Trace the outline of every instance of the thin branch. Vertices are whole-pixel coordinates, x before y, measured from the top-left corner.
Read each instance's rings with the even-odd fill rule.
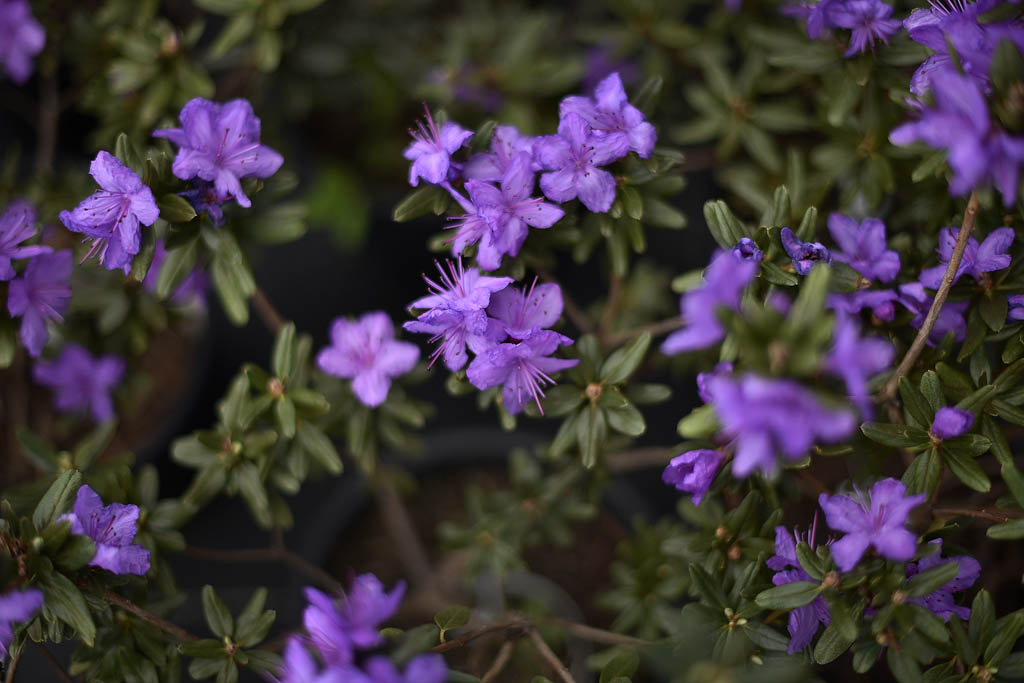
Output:
[[[1002,523],[1018,519],[1024,518],[1024,511],[1011,509],[996,508],[991,512],[983,508],[980,509],[948,507],[946,508],[932,508],[932,515],[938,518],[949,518],[962,516],[985,520],[997,523]]]
[[[880,395],[880,401],[887,401],[894,397],[898,388],[899,379],[908,373],[922,352],[937,321],[942,307],[946,300],[960,264],[970,236],[974,230],[976,218],[979,208],[979,200],[976,192],[971,193],[954,249],[941,283],[926,317],[910,348]]]
[[[62,681],[66,683],[75,683],[73,678],[69,675],[48,649],[40,643],[33,641],[51,667]]]
[[[389,477],[381,476],[378,481],[376,492],[380,511],[386,528],[394,544],[395,549],[409,579],[416,588],[438,592],[433,569],[429,556],[415,529],[408,511]]]
[[[19,663],[27,642],[27,638],[22,640],[21,644],[18,649],[14,654],[9,664],[5,679],[5,683],[13,683],[15,672]]]
[[[506,638],[511,639],[513,635],[517,636],[523,631],[529,627],[529,623],[525,621],[520,620],[493,624],[476,628],[453,640],[437,645],[432,648],[432,652],[439,653],[443,653],[463,646],[481,637],[501,631],[507,630]]]
[[[634,449],[611,454],[605,459],[610,472],[623,472],[652,467],[666,466],[673,457],[678,454],[675,450],[661,447],[647,447]]]
[[[607,340],[609,346],[612,347],[616,346],[640,336],[645,333],[649,333],[654,337],[673,331],[683,326],[684,322],[681,317],[675,317],[654,323],[618,333],[614,335],[610,335]]]
[[[265,548],[243,549],[225,549],[188,546],[183,550],[183,554],[200,559],[217,562],[242,564],[250,562],[278,562],[292,566],[323,587],[336,594],[344,594],[343,584],[321,568],[282,546],[275,546]]]
[[[568,669],[552,650],[536,630],[532,628],[528,630],[528,634],[535,645],[542,658],[553,668],[564,683],[577,683]]]
[[[264,324],[272,334],[277,335],[285,323],[284,319],[270,301],[263,290],[257,285],[252,297],[253,304],[257,312]]]
[[[593,642],[608,645],[623,645],[635,647],[649,645],[649,641],[597,628],[584,624],[554,617],[538,619],[546,623],[561,627],[570,635]]]
[[[106,600],[131,613],[181,642],[191,642],[199,640],[196,636],[176,625],[152,613],[114,591],[108,590],[102,595]]]
[[[499,675],[510,660],[516,644],[511,640],[507,640],[502,645],[493,663],[481,679],[481,683],[490,683]]]
[[[578,329],[582,333],[594,333],[595,329],[582,309],[568,293],[568,292],[562,289],[563,308],[567,316]],[[544,268],[537,266],[534,269],[545,282],[557,282],[553,275]]]
[[[58,87],[55,75],[42,78],[40,85],[40,97],[38,113],[37,142],[35,160],[36,174],[41,175],[50,175],[53,170],[53,163],[56,149],[60,108]]]

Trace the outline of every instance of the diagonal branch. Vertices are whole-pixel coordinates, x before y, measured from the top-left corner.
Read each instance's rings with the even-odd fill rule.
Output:
[[[103,595],[104,599],[131,613],[161,630],[181,642],[191,642],[199,640],[196,636],[176,625],[152,613],[128,599],[111,590],[107,590]]]

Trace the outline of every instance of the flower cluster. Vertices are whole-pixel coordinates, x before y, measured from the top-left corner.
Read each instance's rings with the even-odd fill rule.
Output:
[[[879,41],[888,44],[889,39],[900,30],[902,24],[899,20],[892,18],[893,10],[892,6],[880,0],[819,0],[815,2],[805,2],[783,8],[786,14],[806,20],[807,33],[810,38],[816,40],[825,36],[827,31],[834,29],[847,29],[851,31],[846,57],[865,52]]]
[[[796,544],[805,541],[797,531],[789,531],[784,525],[775,528],[775,555],[766,561],[766,565],[775,572],[771,580],[776,587],[798,581],[811,581],[812,579],[801,564],[796,551]],[[788,630],[791,639],[788,649],[790,654],[796,653],[809,645],[820,625],[827,626],[832,619],[826,602],[820,594],[811,603],[791,611],[788,618]],[[817,515],[806,537],[806,544],[814,550],[817,525]]]
[[[405,584],[401,581],[388,593],[378,578],[370,573],[356,576],[345,597],[335,598],[313,588],[306,588],[308,604],[303,616],[307,636],[292,636],[286,647],[280,683],[340,682],[365,683],[441,683],[447,679],[448,670],[439,654],[421,654],[409,661],[403,671],[398,670],[387,656],[367,652],[381,646],[384,640],[379,631],[380,625],[395,614],[405,593]]]

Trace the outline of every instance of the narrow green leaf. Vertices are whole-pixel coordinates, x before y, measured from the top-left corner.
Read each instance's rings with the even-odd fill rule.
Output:
[[[177,194],[169,193],[160,197],[157,202],[161,218],[170,223],[180,224],[189,222],[197,216],[197,214],[192,204],[185,198]]]
[[[929,448],[914,459],[901,478],[902,482],[907,486],[908,492],[913,494],[924,493],[930,496],[938,484],[942,461],[937,451],[933,448]]]
[[[991,482],[985,473],[972,457],[962,450],[946,448],[944,443],[942,453],[946,464],[954,475],[967,486],[979,492],[988,492],[991,488]]]
[[[83,567],[95,558],[97,550],[95,542],[90,537],[80,534],[75,534],[68,539],[54,559],[56,565],[66,571],[75,571]]]
[[[906,412],[909,418],[909,423],[916,427],[928,430],[934,417],[934,413],[923,394],[913,384],[905,375],[898,380],[899,392]]]
[[[197,261],[199,248],[199,239],[198,234],[175,248],[168,249],[166,258],[160,267],[157,277],[155,293],[160,299],[167,299],[193,270]]]
[[[636,651],[632,649],[628,649],[614,657],[601,671],[600,679],[600,683],[611,683],[613,680],[623,678],[627,679],[633,675],[639,667],[639,657]]]
[[[651,342],[651,337],[650,333],[645,333],[611,353],[602,365],[599,375],[600,380],[611,385],[619,385],[632,375],[642,362]]]
[[[904,650],[898,650],[894,647],[888,647],[886,655],[887,662],[893,675],[899,683],[921,683],[922,680],[920,670],[918,665],[911,655]]]
[[[929,434],[923,429],[911,426],[888,423],[868,422],[861,425],[861,432],[871,440],[891,447],[902,448],[924,445],[930,442]]]
[[[616,431],[622,434],[635,437],[642,435],[646,429],[646,424],[642,414],[636,407],[629,403],[625,403],[625,405],[606,409],[605,414],[606,419],[609,426]]]
[[[431,185],[416,190],[408,195],[395,206],[392,217],[395,222],[406,222],[425,215],[430,212],[437,199],[437,195],[445,192],[438,187]]]
[[[959,572],[960,564],[954,560],[950,560],[917,574],[907,581],[905,591],[911,597],[922,597],[931,593],[953,580]]]
[[[1024,519],[1015,519],[1010,521],[994,525],[989,527],[986,532],[989,537],[998,540],[1016,540],[1024,538]]]
[[[232,616],[224,603],[211,585],[205,585],[201,591],[203,611],[206,622],[213,633],[222,638],[233,636],[234,624]]]
[[[33,513],[32,520],[35,527],[41,529],[56,521],[58,517],[69,509],[82,481],[82,474],[77,470],[68,470],[61,473],[50,486],[37,505]]]
[[[833,661],[849,649],[850,645],[854,642],[854,638],[848,637],[842,633],[835,623],[830,623],[818,640],[814,648],[813,654],[815,662],[823,665]]]
[[[335,476],[341,474],[343,467],[341,458],[330,439],[315,425],[307,421],[303,420],[298,422],[297,429],[298,441],[307,452],[329,473]]]
[[[288,322],[281,327],[276,337],[272,357],[272,370],[275,376],[284,381],[291,377],[295,370],[296,361],[295,344],[296,329],[294,323]]]
[[[768,589],[758,594],[755,599],[756,603],[764,609],[779,610],[792,610],[810,603],[821,593],[821,586],[817,583],[805,581],[795,581],[790,583]]]
[[[87,646],[92,647],[95,641],[96,627],[81,591],[65,575],[55,572],[41,576],[36,583],[43,592],[45,601],[43,608],[44,616],[48,613],[70,626],[76,631],[78,636]]]

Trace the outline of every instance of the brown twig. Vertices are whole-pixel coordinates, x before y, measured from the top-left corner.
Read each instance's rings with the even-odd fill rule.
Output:
[[[25,639],[14,654],[9,664],[5,678],[5,683],[13,683],[15,672],[20,661],[20,659],[24,651],[27,639]]]
[[[285,323],[284,319],[270,301],[263,290],[257,285],[252,297],[252,301],[257,313],[265,325],[274,335],[278,334]]]
[[[39,649],[43,656],[61,680],[67,683],[75,683],[73,678],[66,672],[64,668],[47,648],[41,644],[33,641],[37,648]]]
[[[577,683],[565,665],[552,650],[536,630],[537,629],[530,628],[527,633],[535,645],[542,658],[553,668],[564,683]]]
[[[432,648],[432,652],[439,653],[443,653],[463,646],[481,637],[501,631],[506,630],[513,632],[529,628],[528,622],[522,621],[510,621],[479,627],[472,630],[453,640],[437,645]],[[511,633],[506,636],[510,637]]]
[[[567,316],[578,329],[582,333],[594,333],[595,329],[582,309],[568,293],[568,292],[562,289],[563,308]],[[546,282],[557,282],[553,275],[544,268],[538,266],[534,268],[542,280]]]
[[[106,600],[131,613],[181,642],[196,642],[199,638],[178,626],[152,613],[114,591],[108,590],[102,595]]]
[[[37,142],[35,160],[36,174],[41,175],[48,175],[52,173],[58,133],[58,121],[60,110],[59,94],[56,77],[50,76],[42,79],[40,85],[40,97],[38,113]]]
[[[941,309],[947,298],[960,264],[970,236],[974,229],[976,217],[979,209],[979,200],[976,192],[971,193],[954,249],[941,283],[926,317],[913,342],[903,359],[879,396],[880,402],[888,401],[894,397],[898,388],[899,379],[908,373],[920,355],[938,319]]]
[[[264,562],[279,562],[290,565],[331,592],[338,594],[343,594],[343,585],[326,571],[284,547],[275,545],[267,548],[241,549],[225,549],[188,546],[183,550],[183,554],[200,559],[218,562],[231,563]]]
[[[380,476],[376,489],[377,498],[382,518],[386,528],[392,539],[400,561],[413,586],[419,589],[439,593],[429,556],[415,529],[408,511],[389,477]]]
[[[499,675],[510,660],[516,644],[512,640],[507,640],[502,645],[493,663],[481,678],[481,683],[490,683]]]
[[[683,326],[684,322],[681,317],[675,317],[654,323],[625,331],[612,335],[607,338],[607,342],[610,347],[616,346],[640,336],[645,333],[649,333],[654,337],[673,331]]]
[[[542,622],[563,628],[570,635],[593,642],[608,645],[623,645],[635,647],[649,645],[649,641],[597,628],[584,624],[555,617],[539,618]]]
[[[1002,523],[1018,519],[1024,518],[1024,511],[1011,509],[996,508],[992,513],[984,508],[980,509],[949,507],[944,508],[933,508],[932,511],[933,516],[939,518],[948,518],[962,516],[991,521],[997,523]]]
[[[660,447],[649,447],[629,450],[611,454],[605,459],[610,472],[623,472],[652,467],[665,466],[678,453],[672,449]]]

